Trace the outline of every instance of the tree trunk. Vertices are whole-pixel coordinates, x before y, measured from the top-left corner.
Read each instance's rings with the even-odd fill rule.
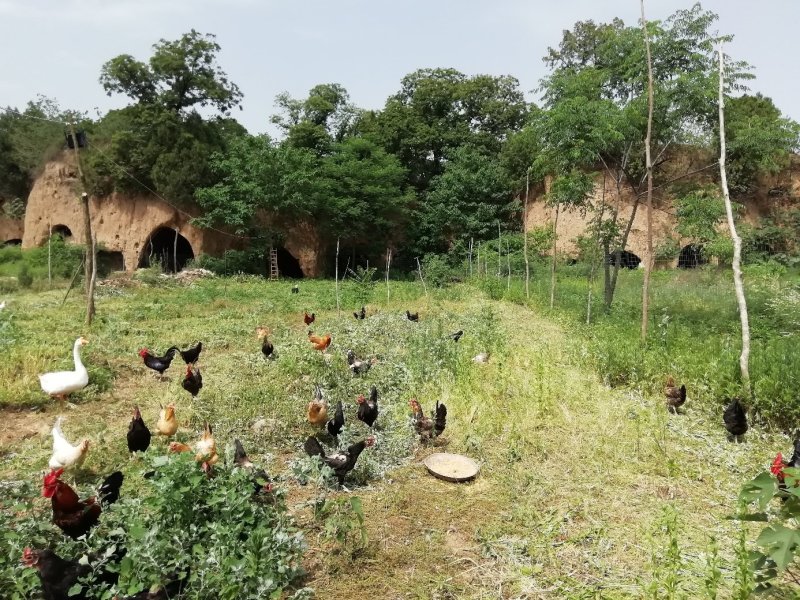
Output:
[[[526,299],[530,298],[529,289],[530,269],[528,251],[528,238],[527,215],[529,192],[529,171],[526,174],[526,186],[523,215],[523,228],[524,244],[523,248],[524,252],[525,270],[525,291]]]
[[[554,309],[554,299],[556,283],[557,244],[557,226],[560,204],[556,202],[555,211],[555,216],[553,224],[553,241],[552,250],[553,254],[552,258],[551,271],[550,300],[550,309]]]
[[[340,307],[339,286],[338,277],[339,261],[340,239],[341,238],[337,237],[336,253],[335,262],[335,287],[337,310],[337,315],[340,315]]]
[[[386,272],[387,301],[387,307],[390,301],[390,293],[389,276],[390,268],[392,253],[391,248],[387,248]]]
[[[644,8],[644,0],[640,0],[642,25],[645,42],[648,76],[648,117],[645,144],[646,169],[647,177],[647,226],[646,230],[647,244],[645,260],[642,294],[641,339],[644,343],[647,338],[647,334],[649,318],[649,294],[650,280],[653,262],[652,223],[653,170],[651,152],[651,141],[654,97],[652,63],[647,25]]]
[[[627,244],[627,240],[629,236],[635,218],[639,203],[638,194],[634,201],[633,208],[620,244],[614,253],[615,259],[613,267],[609,286],[606,290],[605,299],[605,311],[610,310],[615,292],[619,271],[621,267],[621,254]]]
[[[724,112],[724,61],[721,46],[718,50],[719,64],[719,96],[720,170],[721,184],[728,223],[734,247],[733,262],[733,270],[735,290],[740,316],[742,340],[742,349],[740,357],[740,367],[743,386],[747,395],[752,396],[749,372],[750,334],[747,306],[744,291],[741,267],[741,253],[742,243],[735,226],[726,173],[726,150]]]

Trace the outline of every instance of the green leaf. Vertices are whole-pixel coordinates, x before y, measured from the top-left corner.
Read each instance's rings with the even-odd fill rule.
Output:
[[[74,596],[78,595],[82,591],[83,587],[81,584],[77,583],[72,586],[68,589],[67,595],[71,597]]]
[[[769,472],[763,472],[751,481],[744,485],[739,496],[740,501],[749,504],[757,501],[762,512],[776,493],[776,481]]]
[[[798,544],[800,544],[800,532],[794,529],[790,529],[780,524],[776,524],[763,530],[756,541],[758,545],[766,548],[770,557],[776,564],[779,570],[785,569],[793,560]]]

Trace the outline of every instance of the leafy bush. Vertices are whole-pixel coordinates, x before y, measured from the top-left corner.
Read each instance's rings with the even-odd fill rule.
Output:
[[[221,275],[231,275],[239,273],[255,274],[264,276],[267,272],[268,260],[266,256],[266,251],[262,248],[250,248],[246,250],[226,250],[222,257],[214,257],[202,254],[193,261],[193,266],[204,268]]]
[[[17,280],[20,286],[25,289],[30,288],[33,282],[33,278],[30,273],[27,263],[22,263],[20,266],[17,277]]]

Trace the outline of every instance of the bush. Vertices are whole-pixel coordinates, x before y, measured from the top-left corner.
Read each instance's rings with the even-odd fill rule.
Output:
[[[20,286],[25,289],[30,288],[33,282],[33,278],[30,273],[27,263],[22,263],[18,271],[17,280]]]
[[[222,257],[214,257],[202,254],[193,261],[193,266],[207,269],[219,275],[230,275],[243,273],[267,276],[268,262],[265,248],[251,248],[246,250],[227,250]]]

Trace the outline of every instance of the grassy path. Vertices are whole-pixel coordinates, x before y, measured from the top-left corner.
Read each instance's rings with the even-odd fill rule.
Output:
[[[94,442],[86,481],[128,462],[123,440],[132,404],[140,405],[147,421],[153,421],[160,402],[177,401],[184,441],[192,440],[204,419],[213,421],[220,444],[242,436],[253,459],[284,477],[290,509],[306,531],[309,545],[305,565],[318,598],[641,598],[654,575],[661,583],[674,573],[683,598],[701,598],[711,537],[719,540],[722,577],[719,598],[731,597],[738,523],[729,520],[740,485],[768,465],[777,451],[789,448],[789,439],[752,429],[743,445],[727,443],[719,414],[708,415],[689,398],[684,415],[668,415],[660,399],[604,387],[590,366],[580,338],[522,306],[487,300],[471,288],[454,288],[434,296],[427,310],[415,286],[396,285],[388,308],[375,295],[378,314],[357,325],[347,312],[338,320],[330,283],[304,282],[302,298],[288,295],[288,286],[265,288],[262,282],[229,282],[185,288],[132,290],[102,298],[89,352],[93,385],[67,417],[66,429],[74,437],[87,434]],[[352,495],[362,498],[369,544],[357,551],[332,543],[312,516],[309,501],[319,492],[312,486],[298,486],[288,472],[309,429],[303,413],[315,380],[340,397],[353,399],[365,384],[348,376],[342,353],[345,343],[381,360],[367,379],[385,390],[387,423],[378,448],[360,463]],[[73,299],[60,308],[60,292],[15,298],[13,323],[3,331],[14,337],[0,371],[0,404],[24,406],[43,401],[34,377],[56,361],[79,332],[81,304]],[[413,461],[405,460],[409,442],[406,404],[410,393],[429,409],[438,397],[448,405],[448,424],[443,441],[445,450],[474,456],[483,470],[474,484],[454,485],[430,478],[418,460],[439,448],[412,448]],[[0,480],[37,479],[50,453],[50,428],[58,408],[46,403],[44,413],[3,409],[0,439]],[[203,375],[207,385],[198,401],[190,401],[174,371],[169,382],[157,382],[135,359],[136,349],[152,343],[157,349],[197,339],[206,341]],[[309,351],[298,310],[316,308],[320,328],[332,331],[337,342],[331,363]],[[281,358],[269,364],[259,354],[253,328],[259,324],[271,325]],[[665,508],[677,512],[677,567],[668,567],[669,536],[660,525]],[[491,342],[494,352],[488,365],[476,365],[468,359]],[[400,316],[405,309],[422,306],[423,318],[417,329]],[[442,340],[442,335],[462,326],[467,332],[458,346]],[[263,416],[268,427],[256,433],[251,424]],[[343,498],[349,495],[333,491],[328,497]]]

